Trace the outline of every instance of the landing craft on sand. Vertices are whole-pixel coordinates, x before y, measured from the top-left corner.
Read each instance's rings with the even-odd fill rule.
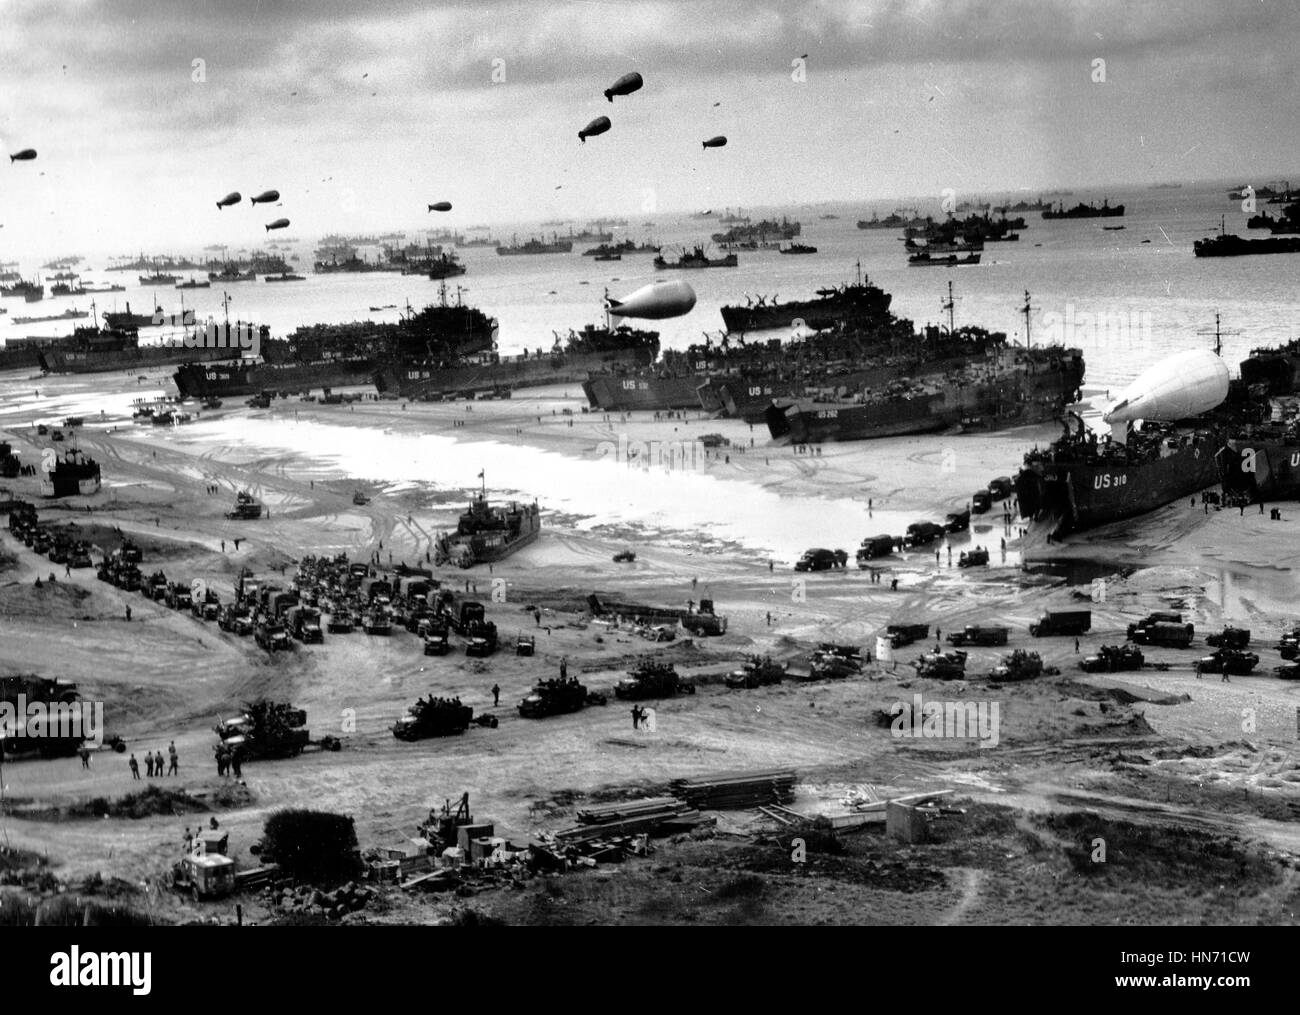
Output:
[[[608,117],[602,116],[594,119],[582,130],[578,134],[581,143],[585,143],[586,137],[596,136],[604,133],[611,129],[612,124]]]
[[[227,206],[232,206],[238,203],[243,199],[239,192],[231,192],[219,201],[215,203],[219,210]]]
[[[615,95],[626,96],[642,88],[644,83],[641,74],[637,72],[630,72],[622,76],[609,88],[605,90],[604,94],[608,101],[612,103]]]
[[[279,200],[281,194],[276,190],[272,189],[250,198],[250,205],[254,205],[258,203],[272,203]]]
[[[290,220],[286,218],[279,218],[266,225],[265,227],[267,231],[274,229],[280,229],[288,227],[290,224]]]
[[[608,311],[612,316],[651,319],[663,319],[682,316],[690,312],[696,304],[696,294],[689,284],[682,280],[649,283],[622,300],[607,298]]]

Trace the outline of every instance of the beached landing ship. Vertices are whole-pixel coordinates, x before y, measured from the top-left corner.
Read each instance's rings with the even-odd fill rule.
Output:
[[[503,508],[493,508],[486,499],[485,479],[482,489],[472,500],[466,512],[461,514],[455,533],[442,533],[435,542],[434,565],[454,564],[462,568],[501,560],[538,540],[541,528],[539,504],[523,505],[513,502]]]
[[[958,426],[965,430],[993,430],[1054,418],[1078,397],[1085,366],[1080,350],[1051,347],[1042,349],[1000,348],[994,346],[983,359],[974,360],[959,370],[925,378],[909,377],[863,392],[853,400],[818,401],[814,400],[774,401],[764,413],[772,438],[786,438],[795,443],[814,443],[831,440],[854,440],[939,431]]]
[[[1168,359],[1140,375],[1105,416],[1113,433],[1100,441],[1095,432],[1087,433],[1080,418],[1075,433],[1068,430],[1046,449],[1029,451],[1015,482],[1020,511],[1051,538],[1140,515],[1192,495],[1220,482],[1220,456],[1225,446],[1222,429],[1206,420],[1189,428],[1175,426],[1174,422],[1192,420],[1221,406],[1229,391],[1228,369],[1216,355],[1205,350],[1193,350]]]
[[[53,468],[42,474],[40,488],[42,497],[53,498],[82,495],[87,496],[99,492],[101,485],[101,472],[99,464],[75,449],[69,449],[61,458],[57,458]]]
[[[641,368],[653,362],[659,353],[659,333],[623,326],[613,327],[607,322],[604,328],[589,324],[582,331],[572,332],[563,340],[556,334],[553,348],[506,358],[493,351],[455,359],[395,359],[382,365],[373,377],[378,392],[395,392],[404,398],[435,399],[449,395],[488,391],[496,392],[561,383],[583,383],[592,372]]]
[[[57,341],[38,350],[41,369],[48,373],[96,373],[120,370],[137,370],[185,363],[196,369],[203,369],[202,364],[239,357],[243,350],[237,337],[238,329],[249,330],[254,326],[238,324],[232,334],[229,324],[216,328],[212,345],[194,338],[189,346],[183,340],[147,345],[140,345],[138,332],[130,328],[113,327],[101,328],[96,327],[76,328],[69,338]],[[262,337],[270,331],[261,326]]]

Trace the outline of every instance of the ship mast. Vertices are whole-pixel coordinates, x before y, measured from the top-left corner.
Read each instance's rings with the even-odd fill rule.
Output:
[[[1215,319],[1215,326],[1213,330],[1205,329],[1198,330],[1197,334],[1207,336],[1213,336],[1215,343],[1214,350],[1215,354],[1221,356],[1222,344],[1222,337],[1225,335],[1236,335],[1240,333],[1234,330],[1225,332],[1221,330],[1220,321],[1220,315],[1216,310]]]
[[[1034,308],[1031,305],[1029,292],[1026,289],[1024,293],[1025,302],[1022,308],[1020,308],[1022,314],[1024,315],[1026,327],[1026,348],[1032,348],[1031,329],[1031,313]]]
[[[951,337],[955,332],[954,316],[955,304],[955,298],[953,294],[953,283],[950,279],[948,282],[948,296],[946,300],[941,300],[941,310],[946,311],[949,316],[949,333]]]

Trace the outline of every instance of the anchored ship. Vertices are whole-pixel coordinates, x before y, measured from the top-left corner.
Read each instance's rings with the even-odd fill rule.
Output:
[[[798,321],[813,329],[822,330],[840,323],[872,322],[887,316],[893,297],[863,277],[859,261],[856,280],[852,283],[817,290],[817,299],[784,303],[759,297],[757,301],[748,301],[746,306],[723,306],[720,313],[729,333],[785,327],[794,327]]]
[[[697,246],[691,251],[683,251],[678,259],[674,261],[668,261],[660,254],[655,257],[653,264],[657,270],[674,269],[692,269],[738,267],[738,257],[733,253],[729,253],[722,257],[710,259],[706,255],[702,246]]]
[[[568,253],[572,251],[573,241],[569,239],[562,240],[553,235],[552,240],[549,244],[542,239],[530,238],[522,244],[517,243],[517,237],[512,237],[512,244],[496,247],[497,254],[502,256]]]
[[[1104,217],[1120,217],[1124,215],[1125,205],[1109,206],[1108,200],[1104,200],[1102,206],[1098,207],[1090,203],[1086,204],[1080,203],[1069,209],[1064,208],[1063,202],[1059,202],[1056,209],[1048,208],[1042,211],[1042,218],[1047,220],[1060,219],[1080,219]]]

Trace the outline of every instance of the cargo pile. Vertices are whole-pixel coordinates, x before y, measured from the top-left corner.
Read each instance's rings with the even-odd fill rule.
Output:
[[[754,772],[727,772],[687,779],[675,779],[669,784],[673,794],[698,809],[729,810],[750,809],[773,803],[786,804],[793,802],[795,775],[793,770],[780,769]]]

